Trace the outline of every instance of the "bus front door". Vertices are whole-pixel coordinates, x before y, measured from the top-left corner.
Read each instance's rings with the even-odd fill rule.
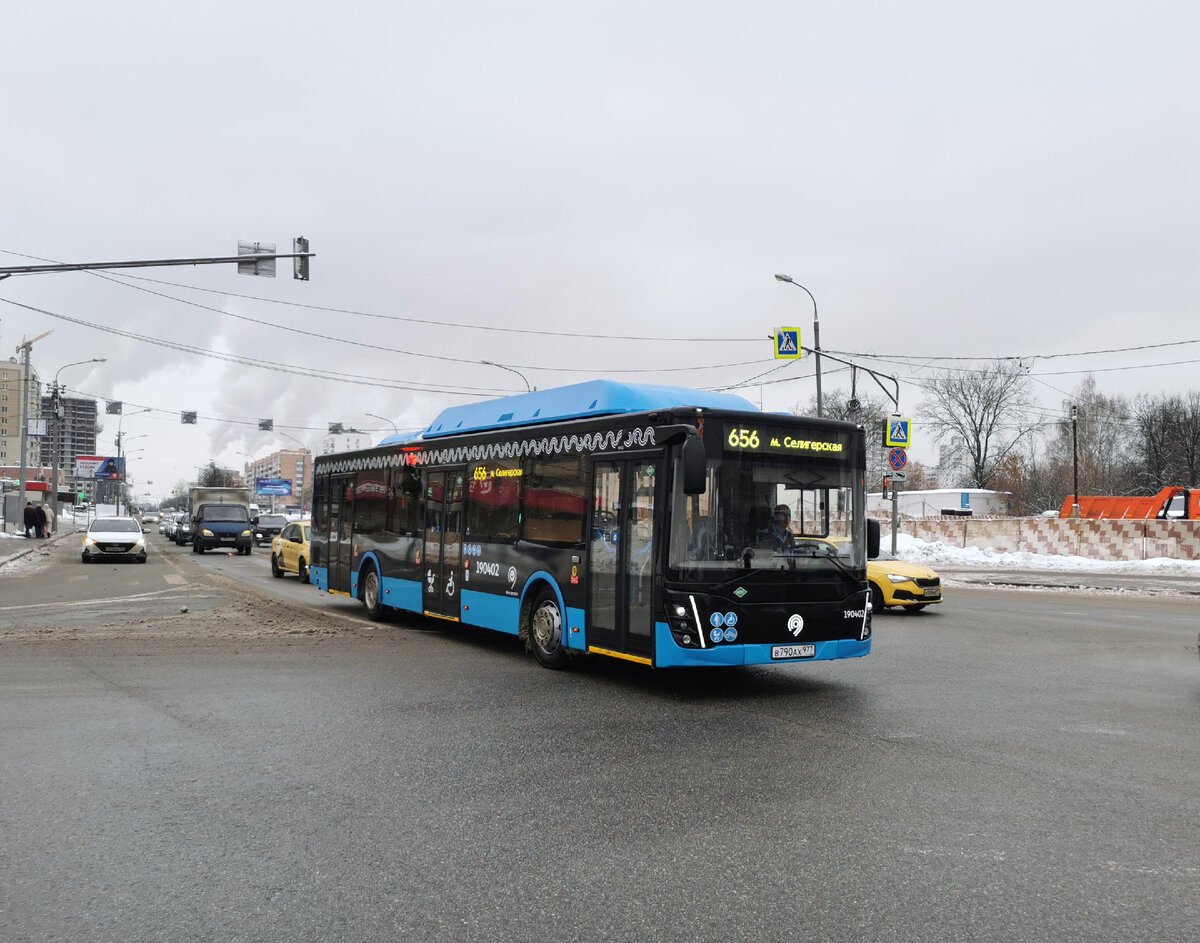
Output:
[[[423,598],[423,611],[428,615],[457,620],[460,616],[459,586],[462,576],[462,530],[464,469],[448,471],[437,471],[426,474],[424,512],[424,544],[421,558],[424,579]]]
[[[350,590],[353,548],[354,500],[355,475],[332,477],[329,482],[328,591],[347,594]]]
[[[653,459],[597,460],[592,463],[591,519],[588,561],[588,609],[587,638],[588,647],[650,659],[652,652],[653,625],[654,519],[658,462]]]

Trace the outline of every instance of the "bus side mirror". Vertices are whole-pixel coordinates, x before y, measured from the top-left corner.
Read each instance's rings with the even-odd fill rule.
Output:
[[[680,455],[683,479],[683,493],[691,495],[697,495],[705,493],[707,481],[707,457],[705,448],[696,428],[687,424],[676,424],[655,427],[655,442],[660,445],[670,445],[682,441]]]
[[[878,558],[880,551],[880,524],[878,520],[872,519],[867,519],[867,553],[868,559],[874,559]]]

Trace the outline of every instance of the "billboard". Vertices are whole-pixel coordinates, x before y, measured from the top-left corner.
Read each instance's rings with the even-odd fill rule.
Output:
[[[76,456],[76,477],[110,480],[124,480],[124,458],[109,456]]]
[[[292,496],[292,480],[288,479],[264,478],[255,478],[255,495],[262,495],[287,496]]]

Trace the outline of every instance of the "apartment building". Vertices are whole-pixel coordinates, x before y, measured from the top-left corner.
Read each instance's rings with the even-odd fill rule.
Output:
[[[53,466],[56,454],[61,481],[70,483],[76,480],[75,460],[76,456],[97,454],[98,406],[96,400],[62,396],[59,401],[61,416],[54,422],[52,396],[41,396],[41,417],[47,421],[47,438],[43,441],[42,456],[45,464]],[[76,482],[90,495],[90,490],[94,483],[89,480],[85,482]]]
[[[246,482],[253,489],[257,478],[280,479],[292,482],[292,496],[272,495],[262,495],[256,499],[259,506],[279,508],[297,505],[303,508],[311,507],[311,483],[312,457],[309,449],[290,449],[275,452],[262,458],[253,459],[245,465]]]
[[[41,396],[41,384],[35,368],[30,368],[30,381],[26,392],[24,363],[14,358],[0,362],[0,466],[17,467],[21,460],[21,441],[22,431],[27,428],[26,417],[36,418],[41,414],[38,406]],[[41,437],[34,435],[26,438],[26,469],[40,468],[42,461]],[[22,393],[28,393],[24,408],[22,408]]]

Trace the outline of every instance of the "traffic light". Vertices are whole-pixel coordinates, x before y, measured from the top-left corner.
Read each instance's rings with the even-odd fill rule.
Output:
[[[297,257],[293,259],[294,267],[294,279],[299,280],[309,280],[309,257]],[[304,237],[296,237],[293,241],[293,253],[305,253],[309,252],[309,240]]]

